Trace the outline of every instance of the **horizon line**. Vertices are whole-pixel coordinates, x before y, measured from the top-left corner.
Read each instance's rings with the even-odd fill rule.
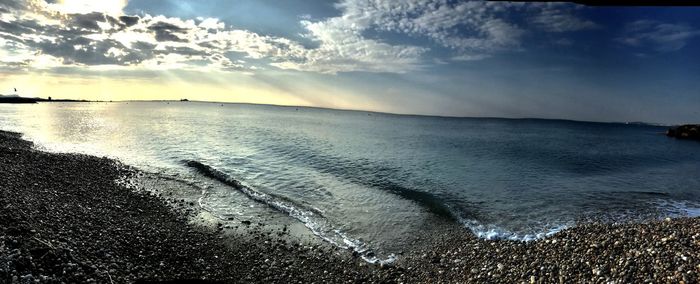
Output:
[[[204,103],[233,104],[245,105],[268,106],[298,108],[307,108],[327,110],[362,112],[390,115],[403,116],[414,116],[425,117],[446,118],[469,119],[500,119],[523,120],[546,120],[591,123],[614,124],[639,124],[653,126],[672,126],[674,125],[689,124],[685,123],[669,124],[665,123],[638,121],[594,121],[559,118],[529,117],[510,117],[488,116],[458,116],[450,115],[428,114],[405,113],[382,111],[378,111],[358,109],[350,109],[315,106],[310,106],[288,105],[265,103],[235,102],[210,101],[202,100],[188,100],[187,101],[175,100],[129,100],[107,101],[101,101],[104,102],[176,102],[189,103],[187,102]]]
[[[279,107],[310,108],[315,109],[376,113],[381,114],[403,116],[414,116],[425,117],[448,118],[479,119],[500,119],[523,120],[547,120],[590,123],[617,124],[639,124],[653,126],[670,126],[688,124],[692,124],[692,122],[680,123],[673,123],[671,124],[665,123],[638,121],[598,121],[580,120],[564,118],[525,117],[510,117],[488,116],[461,116],[451,115],[429,114],[403,113],[397,112],[380,111],[346,108],[348,109],[340,108],[313,106],[285,105],[280,104],[241,102],[207,101],[208,100],[190,100],[184,101],[175,99],[167,100],[80,100],[52,98],[53,101],[59,102],[67,100],[71,102],[157,102],[181,102],[186,103],[188,102],[203,103],[233,104],[246,105],[272,106]],[[33,97],[33,99],[37,99],[48,100],[40,97]],[[0,97],[8,95],[0,94]],[[42,101],[46,103],[51,101]]]

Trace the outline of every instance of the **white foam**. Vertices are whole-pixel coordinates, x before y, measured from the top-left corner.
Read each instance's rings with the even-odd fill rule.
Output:
[[[676,218],[681,217],[700,217],[700,203],[696,202],[686,201],[675,201],[659,200],[658,203],[658,207],[669,215],[668,217]]]
[[[529,234],[519,234],[499,227],[494,225],[485,225],[475,220],[460,219],[459,221],[466,227],[472,231],[477,237],[488,240],[493,240],[502,239],[527,242],[545,238],[555,234],[558,232],[571,226],[573,224],[560,224],[546,227],[540,232]],[[681,217],[700,217],[700,202],[683,201],[656,200],[654,204],[662,213],[662,217],[680,218]],[[623,220],[635,220],[627,215],[623,215]]]
[[[564,229],[568,228],[570,225],[562,224],[546,227],[540,232],[529,234],[520,234],[492,225],[485,225],[473,220],[460,219],[460,222],[474,233],[477,237],[488,240],[503,240],[522,241],[526,242],[533,241],[545,238],[555,234]]]

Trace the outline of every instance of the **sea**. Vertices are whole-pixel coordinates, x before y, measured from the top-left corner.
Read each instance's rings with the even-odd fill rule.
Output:
[[[149,173],[190,184],[198,189],[187,194],[196,197],[196,206],[224,222],[256,221],[271,216],[301,225],[319,239],[336,246],[355,250],[370,262],[393,260],[411,236],[427,230],[436,222],[450,223],[481,238],[529,241],[540,239],[583,221],[628,222],[668,217],[700,216],[700,142],[669,138],[663,135],[667,127],[644,124],[608,123],[537,119],[465,118],[405,115],[317,108],[206,102],[114,102],[76,103],[66,102],[19,105],[0,105],[0,129],[22,133],[40,149],[53,152],[82,153],[110,157]]]

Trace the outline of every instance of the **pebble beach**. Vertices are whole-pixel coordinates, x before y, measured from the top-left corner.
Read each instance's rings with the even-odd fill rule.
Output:
[[[548,238],[530,242],[479,239],[465,229],[448,229],[426,236],[426,243],[401,255],[396,262],[389,264],[369,264],[349,251],[329,246],[309,245],[285,237],[285,229],[267,229],[257,224],[242,224],[248,237],[224,236],[220,226],[207,227],[191,223],[189,217],[199,209],[189,204],[175,206],[157,194],[128,187],[119,181],[136,174],[134,169],[110,159],[78,154],[57,154],[37,150],[18,133],[0,132],[0,277],[1,283],[140,283],[159,282],[241,283],[700,283],[700,218],[681,218],[632,223],[584,223],[561,231]]]

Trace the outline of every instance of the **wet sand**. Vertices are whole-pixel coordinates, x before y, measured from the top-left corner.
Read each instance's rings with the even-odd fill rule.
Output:
[[[136,190],[119,182],[138,173],[114,160],[83,155],[47,153],[33,149],[31,143],[21,139],[19,134],[0,131],[0,283],[119,283],[197,280],[203,283],[452,283],[551,283],[598,282],[639,283],[643,282],[696,283],[700,282],[700,218],[685,218],[630,224],[586,224],[565,230],[547,239],[534,242],[492,241],[478,239],[463,228],[433,230],[420,248],[405,251],[393,265],[374,265],[366,263],[350,251],[298,241],[283,228],[267,228],[260,224],[240,224],[238,233],[224,234],[222,225],[204,226],[190,221],[199,214],[195,205],[188,202],[174,203],[151,191]]]

